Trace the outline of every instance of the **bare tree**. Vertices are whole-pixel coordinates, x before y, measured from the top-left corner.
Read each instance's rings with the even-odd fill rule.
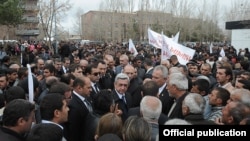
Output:
[[[126,5],[126,1],[124,0],[103,0],[99,6],[99,9],[104,11],[115,12],[124,12]]]
[[[150,9],[151,4],[150,6],[150,0],[139,0],[139,4],[138,2],[139,5],[138,6],[141,11],[149,11]]]
[[[82,32],[81,27],[81,15],[84,14],[84,10],[82,8],[78,7],[78,8],[74,15],[74,21],[73,19],[72,24],[74,28],[73,29],[73,33],[77,35],[80,35],[82,38],[82,34],[81,30]]]
[[[247,0],[232,0],[231,3],[231,7],[226,11],[224,15],[226,16],[224,18],[228,21],[239,20],[243,20],[249,18],[250,10],[250,2]]]
[[[128,12],[130,13],[134,12],[135,2],[135,0],[127,0]]]
[[[49,39],[49,46],[51,49],[51,42],[52,34],[55,34],[55,29],[54,31],[53,25],[56,24],[55,27],[60,27],[60,19],[64,16],[66,11],[68,11],[71,7],[70,0],[67,0],[63,2],[59,2],[59,0],[49,0],[51,1],[45,0],[41,0],[40,3],[40,10],[41,8],[39,15],[40,15],[40,19],[42,24],[42,27],[45,37]],[[55,20],[55,16],[56,14],[56,18]],[[57,34],[59,34],[58,32]]]

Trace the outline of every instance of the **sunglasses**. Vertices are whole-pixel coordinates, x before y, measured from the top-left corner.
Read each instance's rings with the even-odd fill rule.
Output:
[[[96,76],[100,75],[100,73],[93,73],[92,75]]]

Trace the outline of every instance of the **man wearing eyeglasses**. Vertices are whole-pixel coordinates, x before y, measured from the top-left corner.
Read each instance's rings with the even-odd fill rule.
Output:
[[[106,62],[102,60],[98,60],[98,68],[100,72],[100,74],[99,85],[101,89],[107,89],[112,90],[113,88],[113,84],[114,80],[113,82],[114,79],[111,73],[109,72],[111,71],[107,71],[107,66]]]
[[[99,82],[100,76],[100,72],[98,67],[98,63],[95,63],[87,65],[86,69],[85,70],[85,75],[91,80],[91,84],[92,90],[90,94],[90,100],[92,103],[93,105],[93,101],[94,103],[96,97],[100,90]]]

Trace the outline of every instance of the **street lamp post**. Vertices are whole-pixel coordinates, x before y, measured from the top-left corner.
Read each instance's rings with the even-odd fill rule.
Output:
[[[54,16],[55,24],[54,31],[55,29],[54,33],[55,32],[54,38],[55,42],[55,46],[53,47],[55,47],[54,52],[55,50],[54,54],[58,54],[57,40],[57,25],[56,27],[57,22],[56,19],[57,21],[56,16],[56,1],[54,0],[53,6],[54,10]]]

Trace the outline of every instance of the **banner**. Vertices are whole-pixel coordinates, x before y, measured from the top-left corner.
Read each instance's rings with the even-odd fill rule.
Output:
[[[149,28],[148,29],[148,34],[149,44],[157,48],[161,49],[162,47],[162,35],[158,33],[153,31]]]
[[[161,52],[162,50],[161,55],[162,53],[161,59],[169,59],[171,55],[175,55],[177,56],[180,63],[184,65],[190,60],[192,59],[195,53],[195,50],[192,49],[184,46],[173,41],[173,38],[169,38],[166,36],[162,34],[162,35],[158,33],[153,31],[150,29],[148,29],[148,32],[149,44],[153,45],[154,47],[162,49]],[[164,47],[164,49],[161,48]],[[165,37],[162,37],[163,36]]]
[[[134,54],[132,55],[135,56],[139,53],[138,52],[136,49],[134,44],[133,43],[132,39],[129,39],[129,51]]]
[[[170,58],[172,54],[171,53],[169,47],[168,41],[166,40],[168,40],[166,36],[163,35],[163,32],[162,35],[162,42],[163,40],[162,44],[161,55],[161,60],[166,60]]]

